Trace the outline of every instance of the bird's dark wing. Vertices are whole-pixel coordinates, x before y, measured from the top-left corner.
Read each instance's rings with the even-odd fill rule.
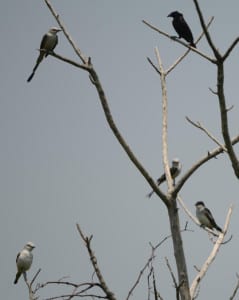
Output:
[[[206,217],[209,219],[210,223],[214,226],[212,227],[217,227],[217,225],[209,209],[207,208],[205,208],[204,210]]]
[[[221,228],[217,225],[209,209],[205,208],[205,213],[207,217],[210,221],[210,222],[215,229],[221,232],[223,232]]]
[[[173,179],[178,175],[178,170],[179,172],[178,168],[172,167],[171,166],[170,171],[171,175]]]
[[[56,38],[55,43],[52,48],[52,52],[58,43],[58,36],[56,34]]]
[[[40,44],[40,49],[45,49],[45,47],[47,40],[48,36],[47,38],[47,34],[45,34],[42,39],[41,43]]]
[[[40,49],[44,49],[49,51],[53,51],[56,46],[58,43],[58,37],[56,34],[55,38],[55,42],[52,46],[51,44],[51,49],[45,49],[49,47],[46,46],[48,42],[48,38],[47,34],[45,34],[42,39],[40,46]],[[49,56],[48,55],[48,53],[44,53],[45,57]]]
[[[174,28],[178,34],[179,36],[179,38],[183,38],[188,42],[191,44],[193,44],[193,36],[191,31],[188,25],[184,19],[183,16],[178,16],[180,17],[174,18],[173,23]]]
[[[17,255],[16,260],[16,264],[20,255],[20,251]]]
[[[157,184],[159,185],[166,180],[166,176],[165,173],[161,175],[157,180]]]

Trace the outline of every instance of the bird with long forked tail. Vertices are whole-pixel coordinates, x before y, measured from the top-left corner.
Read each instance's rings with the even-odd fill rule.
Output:
[[[57,33],[62,30],[55,27],[53,27],[49,29],[49,30],[43,37],[40,46],[40,53],[38,57],[35,65],[31,74],[27,80],[27,82],[30,82],[32,79],[34,75],[36,70],[43,59],[43,58],[48,56],[49,52],[52,52],[56,46],[58,42],[58,38]]]

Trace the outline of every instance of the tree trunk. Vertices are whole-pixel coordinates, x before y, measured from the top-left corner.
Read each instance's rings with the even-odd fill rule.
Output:
[[[183,300],[191,300],[190,293],[188,277],[186,262],[183,248],[183,244],[181,236],[179,220],[178,214],[178,210],[176,198],[172,198],[168,201],[170,201],[170,205],[168,207],[168,212],[171,229],[173,244],[174,250],[174,254],[176,262],[178,275],[178,285],[177,289],[180,295],[180,299]]]

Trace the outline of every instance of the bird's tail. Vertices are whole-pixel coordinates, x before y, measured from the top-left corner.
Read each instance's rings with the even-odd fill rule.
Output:
[[[217,224],[215,227],[217,231],[221,232],[222,234],[223,232],[223,231]]]
[[[28,79],[27,78],[27,82],[30,82],[32,79],[38,66],[43,59],[45,54],[46,53],[44,53],[40,51],[40,53],[36,62],[35,67],[34,67],[32,72]]]
[[[153,196],[154,191],[153,190],[145,196],[149,197],[147,198],[151,198],[152,194]]]
[[[17,272],[14,282],[14,284],[18,284],[17,283],[21,275],[21,272]]]

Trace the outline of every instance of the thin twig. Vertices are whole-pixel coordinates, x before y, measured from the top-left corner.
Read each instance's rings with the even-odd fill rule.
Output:
[[[237,284],[234,290],[232,295],[229,299],[229,300],[233,300],[235,297],[239,288],[239,275],[237,274],[236,273],[237,280]]]
[[[232,51],[236,45],[237,45],[239,41],[239,37],[237,37],[232,43],[229,47],[225,53],[222,58],[223,61],[225,61]]]
[[[190,46],[186,43],[182,41],[179,39],[173,39],[175,41],[178,43],[179,43],[187,48],[192,51],[197,53],[201,56],[213,63],[215,63],[215,59],[211,57],[210,57],[197,49]],[[146,25],[160,34],[161,34],[172,40],[172,37],[167,33],[150,24],[150,23],[144,20],[142,22]]]
[[[200,20],[201,26],[204,32],[209,45],[211,48],[214,54],[217,59],[217,60],[222,58],[218,50],[213,43],[210,35],[206,25],[200,8],[197,0],[193,0],[194,3]]]
[[[207,136],[211,139],[226,152],[227,152],[227,151],[226,147],[217,140],[203,125],[202,126],[200,122],[197,122],[197,123],[193,121],[188,117],[186,115],[186,120],[194,126],[199,129],[206,133]]]
[[[99,268],[96,257],[93,252],[91,248],[91,241],[93,237],[92,235],[89,237],[85,236],[79,225],[80,224],[76,224],[77,229],[82,239],[85,243],[86,249],[87,247],[88,252],[91,262],[96,274],[99,281],[102,289],[105,293],[107,298],[110,300],[116,300],[116,299],[113,292],[111,291],[110,290],[107,285]]]
[[[147,59],[148,61],[158,74],[161,75],[161,73],[157,66],[155,65],[149,57],[147,57]]]
[[[209,160],[216,157],[218,155],[223,153],[224,151],[222,147],[219,147],[207,153],[207,155],[203,157],[190,168],[180,179],[175,186],[173,194],[177,195],[180,190],[185,183],[191,176],[195,171]],[[231,140],[231,144],[234,145],[238,143],[239,141],[239,135],[238,135]],[[226,147],[225,144],[224,147]]]
[[[49,1],[50,0],[44,0],[49,9],[56,20],[62,31],[74,50],[76,54],[81,60],[84,63],[82,64],[87,64],[88,58],[84,57],[84,56],[80,49],[76,45],[72,38],[68,32],[66,28],[63,24],[63,23],[60,19],[58,14],[57,13],[54,9],[52,5]]]

